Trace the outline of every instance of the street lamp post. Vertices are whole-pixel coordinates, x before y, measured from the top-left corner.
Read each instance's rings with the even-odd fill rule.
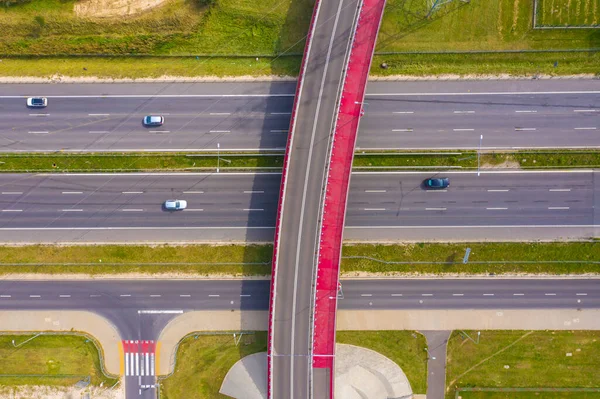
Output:
[[[480,139],[478,152],[477,156],[478,164],[478,168],[477,175],[480,176],[480,156],[482,144],[483,135],[480,135]]]

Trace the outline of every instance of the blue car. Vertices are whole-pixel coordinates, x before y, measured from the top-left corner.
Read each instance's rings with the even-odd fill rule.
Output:
[[[429,178],[424,181],[424,184],[425,188],[430,189],[444,189],[448,187],[449,187],[450,183],[448,178]]]

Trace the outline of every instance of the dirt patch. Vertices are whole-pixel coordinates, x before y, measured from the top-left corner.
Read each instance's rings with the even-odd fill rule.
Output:
[[[498,164],[489,164],[485,163],[481,165],[482,170],[483,169],[520,169],[520,165],[519,162],[511,160],[507,160],[503,162]]]
[[[77,389],[73,387],[28,386],[10,387],[4,387],[0,388],[0,399],[29,399],[33,398],[56,399],[78,399],[85,398],[87,393],[91,398],[102,399],[120,399],[125,397],[123,383],[112,389],[109,387],[96,387],[81,389]]]
[[[74,9],[76,15],[80,17],[97,18],[104,18],[130,16],[149,10],[162,4],[169,0],[83,0],[76,3]]]

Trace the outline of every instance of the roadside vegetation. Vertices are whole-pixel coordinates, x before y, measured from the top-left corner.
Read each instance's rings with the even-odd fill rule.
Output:
[[[383,244],[346,244],[343,248],[341,270],[342,278],[366,273],[383,276],[389,275],[448,274],[548,274],[553,275],[600,274],[600,241],[584,242],[512,243],[428,243],[387,245]],[[0,275],[29,274],[40,274],[55,275],[61,274],[106,275],[122,275],[136,273],[152,275],[157,274],[171,274],[197,276],[269,276],[271,271],[272,245],[183,245],[179,246],[107,245],[54,246],[50,245],[0,246]],[[468,264],[461,263],[467,248],[471,248]]]
[[[555,390],[545,391],[537,390],[533,389],[525,392],[516,390],[507,391],[506,389],[499,388],[494,391],[463,391],[457,392],[458,397],[462,399],[541,399],[596,399],[600,398],[600,389],[597,391],[590,391],[576,390],[561,392],[556,392]]]
[[[456,389],[461,387],[480,388],[503,388],[509,391],[514,388],[600,388],[597,372],[600,366],[600,332],[596,331],[481,331],[481,336],[478,344],[467,338],[462,332],[454,331],[449,339],[447,353],[447,398],[454,398]],[[583,392],[555,393],[551,396],[545,392],[541,394],[512,392],[496,393],[460,393],[464,399],[503,398],[527,399],[536,397],[565,398],[598,398],[598,393],[587,393],[587,397]],[[476,331],[465,331],[471,337],[476,335]]]
[[[248,170],[280,170],[283,160],[283,155],[274,153],[266,154],[234,153],[222,152],[219,157],[214,153],[99,153],[77,154],[54,153],[40,154],[0,154],[0,172],[43,172],[47,173],[76,172],[128,172],[151,171],[214,171],[218,164],[223,171]],[[354,170],[380,170],[437,168],[438,169],[450,168],[473,169],[478,167],[477,151],[403,151],[371,152],[357,151],[353,164]],[[581,168],[600,167],[600,150],[561,150],[554,151],[545,150],[533,151],[481,153],[480,162],[482,168],[515,168],[530,169],[553,168]]]
[[[370,349],[382,354],[400,366],[402,370],[406,375],[410,384],[414,394],[425,394],[427,386],[427,354],[425,350],[427,346],[425,337],[417,331],[406,331],[339,331],[335,334],[337,343],[354,345]]]
[[[259,352],[267,352],[267,332],[255,332],[242,335],[238,344],[234,342],[233,333],[229,334],[215,335],[205,334],[191,335],[183,339],[179,345],[174,373],[166,378],[160,378],[161,399],[177,399],[186,397],[193,398],[229,398],[219,393],[221,385],[228,371],[237,361],[246,356]]]
[[[75,0],[55,0],[19,1],[7,0],[0,10],[0,24],[3,28],[3,39],[0,43],[0,76],[77,76],[127,78],[171,76],[234,76],[297,75],[314,0],[170,0],[157,7],[135,15],[94,18],[94,8],[83,13]],[[430,13],[425,0],[388,0],[373,62],[372,75],[428,75],[451,74],[463,75],[498,74],[526,75],[539,74],[559,75],[600,73],[600,33],[595,29],[533,29],[533,1],[503,0],[455,0]],[[569,24],[592,26],[600,21],[600,9],[593,0],[553,1],[539,0],[538,24],[563,26]],[[542,51],[528,54],[522,51]],[[379,68],[385,62],[388,68]]]
[[[7,335],[1,334],[0,342],[0,386],[38,385],[57,386],[70,386],[89,377],[90,384],[109,388],[116,384],[118,379],[103,374],[100,364],[98,349],[91,339],[83,336],[63,334],[34,336],[29,334],[17,335]]]

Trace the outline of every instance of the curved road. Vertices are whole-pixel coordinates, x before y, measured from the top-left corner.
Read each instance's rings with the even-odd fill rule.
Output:
[[[171,84],[142,84],[0,85],[0,151],[215,151],[218,142],[223,150],[284,149],[286,141],[295,85],[288,83],[190,84],[175,83]],[[574,81],[517,81],[503,82],[371,82],[368,87],[366,113],[361,122],[356,149],[478,149],[480,135],[484,136],[482,149],[582,147],[599,147],[600,83],[596,80]],[[49,95],[49,106],[43,110],[29,109],[25,106],[25,96],[38,94]],[[147,129],[141,125],[142,116],[155,113],[165,115],[166,123],[162,127]]]

